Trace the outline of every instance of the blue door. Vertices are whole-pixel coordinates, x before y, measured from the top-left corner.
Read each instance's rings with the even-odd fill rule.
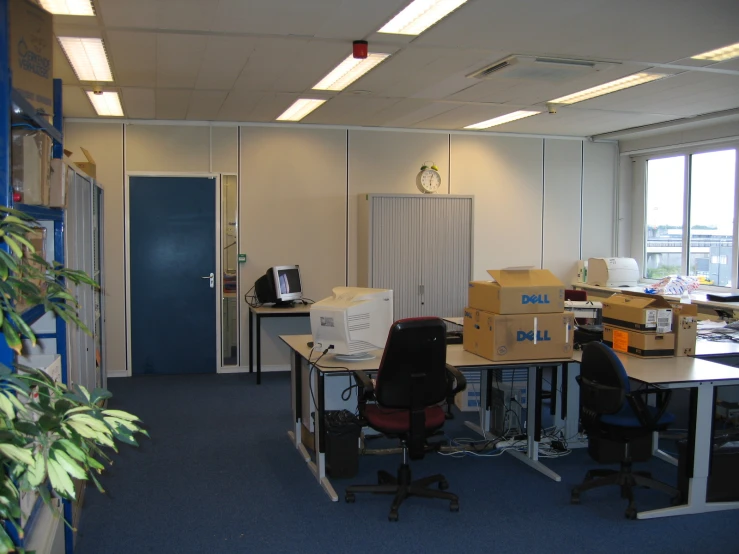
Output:
[[[209,277],[216,270],[216,214],[215,210],[216,178],[188,177],[131,177],[129,181],[130,228],[131,364],[133,374],[215,373],[217,368],[216,313],[216,281],[212,287]]]

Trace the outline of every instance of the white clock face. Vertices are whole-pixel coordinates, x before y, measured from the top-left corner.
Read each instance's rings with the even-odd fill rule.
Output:
[[[419,174],[418,183],[419,189],[424,192],[435,192],[441,187],[441,178],[438,172],[433,170],[428,169],[423,171]]]

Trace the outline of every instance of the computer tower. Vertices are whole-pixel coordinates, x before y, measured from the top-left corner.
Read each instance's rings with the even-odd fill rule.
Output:
[[[491,401],[491,432],[498,436],[523,434],[526,432],[527,418],[527,382],[522,381],[514,382],[493,382]]]

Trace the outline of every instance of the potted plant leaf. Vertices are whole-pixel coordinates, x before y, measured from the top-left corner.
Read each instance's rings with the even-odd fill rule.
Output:
[[[110,460],[103,448],[115,450],[118,442],[137,446],[136,434],[148,434],[141,427],[137,417],[124,411],[106,409],[105,404],[111,393],[103,389],[89,391],[78,385],[67,386],[54,380],[42,370],[21,365],[11,368],[0,365],[0,464],[3,470],[0,476],[0,518],[5,523],[0,528],[0,553],[23,551],[15,544],[13,537],[22,538],[20,497],[25,494],[37,494],[50,506],[54,495],[74,501],[76,492],[73,479],[92,480],[102,493],[102,486],[96,477]],[[88,330],[77,316],[77,302],[64,284],[70,282],[79,285],[98,286],[87,274],[48,262],[38,254],[27,236],[35,226],[34,219],[16,210],[0,207],[0,237],[7,248],[0,248],[0,323],[7,346],[20,355],[24,339],[35,345],[37,337],[16,308],[21,305],[28,309],[38,305],[89,334]]]

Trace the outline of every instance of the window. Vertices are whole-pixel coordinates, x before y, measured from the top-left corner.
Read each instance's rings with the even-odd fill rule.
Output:
[[[688,153],[646,160],[646,213],[644,277],[656,279],[669,275],[680,274],[700,277],[702,283],[731,287],[735,261],[734,251],[738,241],[734,222],[737,181],[737,148],[725,148],[720,150]]]

